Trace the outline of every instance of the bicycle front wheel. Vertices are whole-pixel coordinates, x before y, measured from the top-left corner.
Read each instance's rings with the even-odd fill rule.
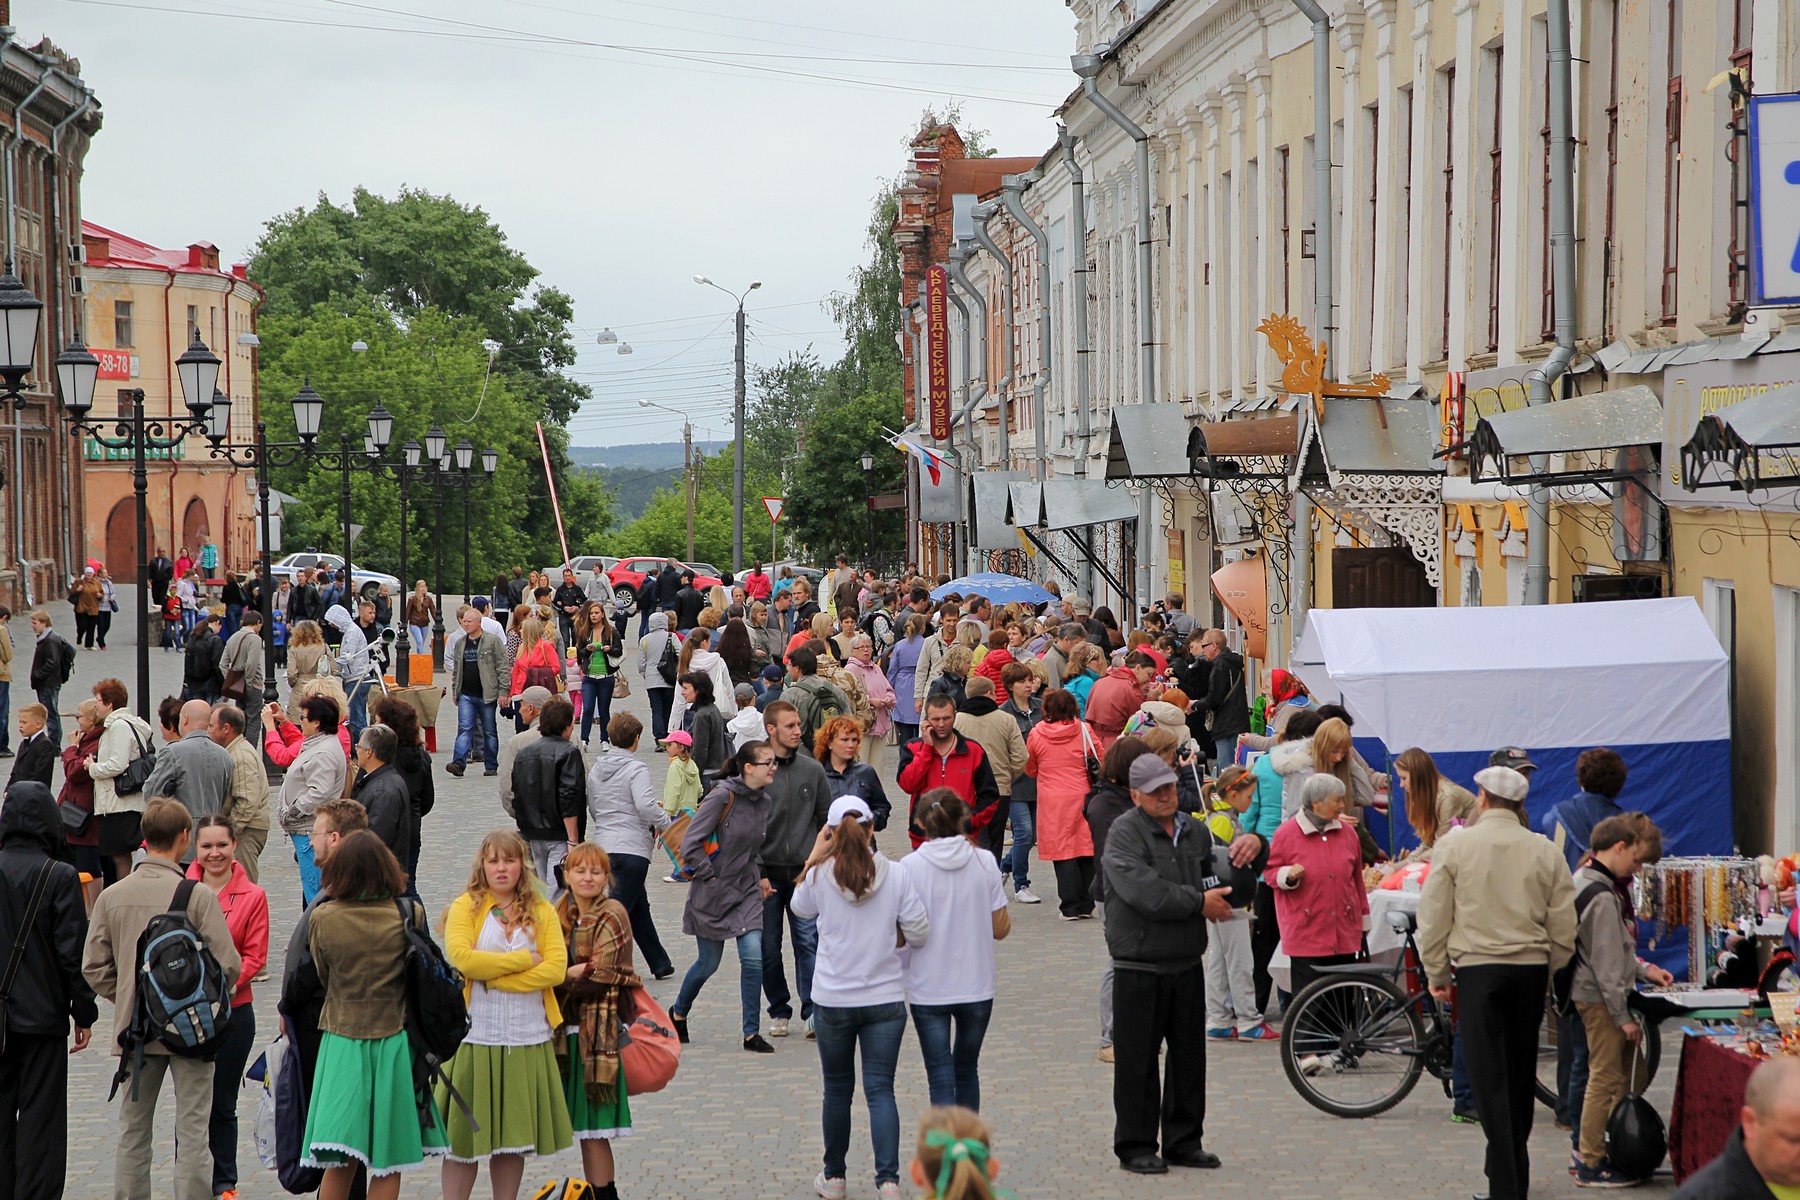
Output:
[[[1424,1068],[1424,1024],[1417,1007],[1394,983],[1382,976],[1345,974],[1320,978],[1296,996],[1283,1022],[1281,1040],[1282,1062],[1290,1082],[1303,1099],[1320,1110],[1346,1119],[1376,1116],[1400,1103],[1416,1084]]]

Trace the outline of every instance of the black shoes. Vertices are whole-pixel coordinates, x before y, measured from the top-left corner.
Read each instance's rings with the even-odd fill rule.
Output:
[[[465,767],[464,762],[453,760],[446,764],[446,771],[453,776],[460,777],[464,775]]]
[[[744,1039],[743,1047],[746,1051],[761,1054],[774,1054],[774,1047],[759,1034],[754,1034]]]
[[[680,1044],[689,1044],[690,1040],[686,1017],[672,1014],[671,1018]]]
[[[665,970],[653,974],[653,979],[659,981],[665,980],[672,977],[675,972],[673,965]]]
[[[1168,1173],[1168,1166],[1162,1157],[1152,1154],[1121,1160],[1121,1168],[1131,1173],[1143,1175],[1159,1175]]]
[[[1167,1165],[1200,1169],[1215,1169],[1221,1167],[1221,1159],[1215,1154],[1201,1150],[1186,1154],[1166,1156]]]
[[[484,771],[484,777],[493,777],[497,775],[497,767],[487,767]]]

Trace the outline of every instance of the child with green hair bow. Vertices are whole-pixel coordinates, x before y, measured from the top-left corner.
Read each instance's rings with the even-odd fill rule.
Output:
[[[990,1127],[977,1113],[964,1107],[943,1106],[930,1108],[921,1120],[916,1153],[909,1170],[915,1184],[928,1190],[927,1200],[995,1200],[1012,1194],[992,1187],[1001,1166],[990,1150],[992,1137]]]

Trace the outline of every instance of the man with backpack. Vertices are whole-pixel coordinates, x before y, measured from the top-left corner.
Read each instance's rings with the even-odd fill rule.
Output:
[[[1640,832],[1630,816],[1606,817],[1591,829],[1589,861],[1575,874],[1576,952],[1567,989],[1554,989],[1569,999],[1586,1032],[1588,1082],[1579,1103],[1571,1096],[1570,1114],[1580,1155],[1575,1177],[1577,1187],[1619,1188],[1644,1182],[1616,1171],[1606,1159],[1606,1127],[1614,1108],[1631,1088],[1642,1033],[1640,1020],[1626,1003],[1640,981],[1663,985],[1673,981],[1669,972],[1637,958],[1634,927],[1627,919],[1624,894],[1640,866]]]
[[[869,594],[870,609],[861,619],[856,628],[870,636],[876,660],[882,663],[885,671],[894,641],[894,619],[885,609],[886,595],[882,591],[872,590]]]
[[[62,859],[66,852],[63,827],[48,787],[35,781],[10,785],[0,815],[0,989],[8,993],[0,1006],[0,1196],[61,1200],[67,1164],[69,1054],[85,1049],[98,1014],[93,992],[79,972],[85,921],[78,873]]]
[[[123,1057],[120,1077],[130,1075],[121,1109],[114,1192],[116,1200],[150,1200],[155,1107],[165,1076],[173,1076],[176,1113],[175,1200],[212,1200],[208,1130],[212,1104],[214,1067],[210,1057],[200,1057],[211,1043],[195,1046],[164,1018],[164,1004],[176,1002],[174,972],[164,971],[172,958],[200,953],[209,988],[202,1012],[215,1013],[215,998],[228,1007],[241,965],[220,904],[212,890],[184,877],[180,862],[191,841],[192,815],[178,800],[160,798],[147,801],[141,822],[147,856],[129,876],[103,891],[93,906],[82,971],[95,992],[114,1003],[113,1051]],[[176,957],[156,953],[165,944],[187,951]],[[212,986],[222,986],[222,997],[211,996]],[[157,936],[144,943],[146,930]]]
[[[47,709],[47,727],[51,744],[61,747],[63,738],[63,729],[58,704],[60,688],[71,679],[76,653],[75,648],[55,631],[50,615],[45,609],[34,609],[29,618],[36,639],[29,680],[38,702]]]
[[[818,675],[818,659],[816,653],[802,645],[788,655],[789,681],[780,698],[795,706],[800,716],[802,728],[801,751],[809,755],[813,752],[813,739],[820,728],[833,717],[853,715],[851,702],[842,690]]]

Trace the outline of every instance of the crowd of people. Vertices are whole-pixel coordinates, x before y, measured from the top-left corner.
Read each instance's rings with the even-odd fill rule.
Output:
[[[1269,969],[1279,942],[1294,990],[1362,953],[1366,866],[1383,856],[1362,816],[1388,782],[1355,752],[1350,716],[1278,669],[1257,712],[1244,660],[1171,594],[1127,628],[1080,596],[1010,604],[857,571],[842,557],[820,583],[751,570],[703,593],[690,573],[643,587],[633,665],[630,616],[606,584],[515,573],[457,610],[444,658],[457,732],[442,769],[458,778],[478,759],[510,824],[482,837],[446,911],[419,903],[420,837],[438,786],[416,708],[397,695],[368,702],[380,612],[327,605],[303,573],[281,598],[286,702],[262,705],[262,614],[246,604],[229,637],[211,612],[186,637],[184,687],[143,723],[118,678],[94,685],[67,740],[49,728],[63,678],[20,712],[20,742],[0,824],[0,946],[25,945],[24,986],[8,1003],[4,1119],[47,1152],[0,1162],[17,1195],[60,1196],[69,1026],[86,1047],[101,996],[112,1001],[123,1101],[115,1194],[147,1197],[156,1100],[165,1078],[175,1092],[177,1197],[236,1200],[239,1082],[259,1031],[255,988],[268,983],[308,1084],[300,1157],[326,1197],[397,1195],[400,1173],[439,1157],[444,1195],[468,1198],[485,1172],[495,1197],[518,1196],[528,1161],[576,1146],[594,1196],[618,1195],[611,1143],[633,1125],[619,1038],[649,980],[681,979],[667,1016],[680,1043],[702,1035],[695,1012],[733,944],[743,1051],[770,1055],[785,1037],[816,1042],[822,1085],[818,1196],[846,1196],[859,1071],[877,1195],[898,1198],[904,1182],[895,1080],[906,1026],[914,1028],[930,1100],[909,1180],[938,1198],[988,1196],[997,1164],[982,1110],[981,1061],[1012,904],[1036,905],[1031,856],[1049,864],[1062,921],[1102,920],[1107,956],[1092,995],[1100,1061],[1113,1064],[1113,1153],[1134,1174],[1221,1165],[1205,1140],[1207,1043],[1275,1040],[1283,995]],[[1623,888],[1661,849],[1653,823],[1618,807],[1624,764],[1608,749],[1583,755],[1579,797],[1555,808],[1540,834],[1522,823],[1530,756],[1508,747],[1464,791],[1416,747],[1394,760],[1426,877],[1418,943],[1434,995],[1458,994],[1456,1114],[1482,1123],[1492,1196],[1523,1196],[1538,1018],[1548,973],[1578,951],[1564,1092],[1577,1183],[1618,1186],[1599,1133],[1630,1080],[1631,988],[1658,972],[1635,958]],[[204,1059],[147,1036],[140,940],[174,916],[218,969],[222,1018]],[[408,1012],[409,954],[435,933],[464,984],[469,1031],[435,1075],[421,1070]],[[277,827],[297,865],[303,914],[275,971],[259,863]],[[421,584],[399,614],[416,649],[438,615]],[[38,654],[64,665],[48,614],[32,613]],[[678,905],[687,956],[659,929],[657,911]],[[611,705],[641,686],[651,722]],[[660,795],[648,764],[667,758]]]

